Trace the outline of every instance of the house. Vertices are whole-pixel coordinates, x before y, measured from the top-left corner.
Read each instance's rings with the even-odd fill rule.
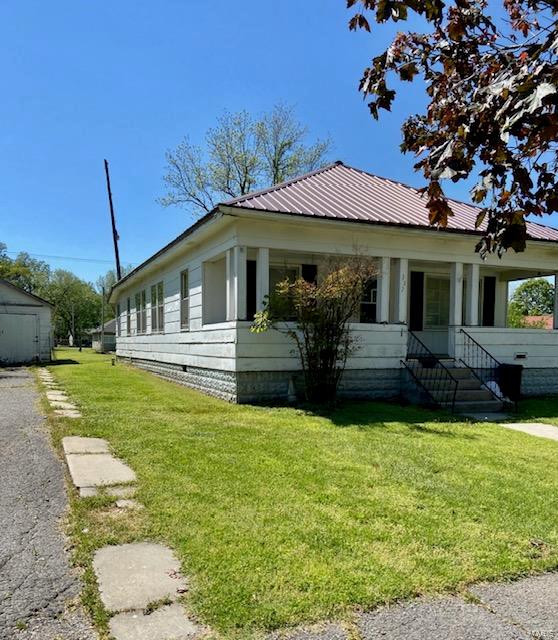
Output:
[[[94,350],[101,353],[115,351],[116,347],[116,318],[109,320],[102,325],[88,332],[91,339],[91,345]]]
[[[523,317],[523,322],[525,326],[550,330],[554,329],[554,319],[553,315],[548,314],[539,315],[527,316]]]
[[[257,335],[250,332],[251,319],[270,290],[286,276],[319,277],[330,256],[370,255],[377,261],[378,277],[367,289],[360,316],[352,327],[361,348],[349,359],[341,387],[342,394],[363,397],[389,397],[399,394],[402,382],[413,384],[439,402],[448,402],[458,388],[460,397],[476,400],[498,397],[495,373],[501,364],[523,364],[523,394],[558,393],[558,334],[555,313],[553,330],[506,328],[508,282],[520,279],[554,275],[558,268],[558,230],[533,222],[528,222],[528,247],[524,253],[489,256],[484,262],[473,249],[481,233],[475,226],[477,208],[455,200],[450,202],[454,214],[445,230],[430,228],[423,196],[413,188],[337,162],[296,179],[221,204],[119,281],[112,290],[111,301],[117,305],[117,357],[214,395],[239,403],[287,398],[290,382],[298,379],[299,362],[289,338],[276,330]]]
[[[50,303],[24,290],[5,280],[0,279],[0,365],[6,365],[50,361],[53,342],[51,319],[53,307]]]

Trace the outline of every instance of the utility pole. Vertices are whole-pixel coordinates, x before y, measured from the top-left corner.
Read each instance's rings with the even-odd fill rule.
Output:
[[[117,280],[121,280],[121,270],[118,243],[119,237],[116,228],[115,218],[113,205],[108,163],[105,158],[104,162],[108,195],[111,219],[113,239],[115,255]]]

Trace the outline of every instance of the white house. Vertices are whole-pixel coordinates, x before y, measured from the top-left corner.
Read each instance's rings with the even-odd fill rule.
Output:
[[[475,229],[476,207],[452,200],[453,215],[446,230],[430,228],[423,198],[414,188],[337,163],[277,186],[221,204],[114,285],[111,299],[117,306],[117,355],[135,364],[220,397],[238,402],[286,399],[291,378],[296,380],[299,363],[289,338],[276,331],[253,335],[249,322],[271,288],[285,276],[315,279],[330,256],[368,255],[377,259],[378,277],[369,288],[361,306],[360,321],[351,325],[361,346],[348,363],[342,385],[343,394],[367,397],[390,397],[400,393],[402,384],[412,384],[438,402],[468,401],[492,403],[501,396],[494,386],[494,370],[502,363],[523,364],[523,394],[558,392],[558,334],[556,330],[506,328],[508,282],[524,278],[554,275],[558,270],[558,230],[536,223],[528,222],[528,247],[524,253],[488,257],[484,262],[473,249],[481,233]]]
[[[51,322],[52,304],[16,286],[5,280],[0,279],[0,365],[50,361],[53,343]]]

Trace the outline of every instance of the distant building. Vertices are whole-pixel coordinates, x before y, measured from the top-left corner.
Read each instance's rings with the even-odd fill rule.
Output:
[[[96,351],[102,353],[113,351],[116,349],[116,319],[111,319],[104,323],[103,327],[100,326],[90,331],[92,348]]]
[[[523,318],[524,326],[527,327],[537,328],[549,330],[553,330],[554,326],[553,322],[554,322],[552,314],[546,314],[544,315],[540,315],[526,316]]]
[[[5,280],[0,279],[0,365],[15,364],[50,361],[53,343],[51,319],[53,305],[43,299],[20,288]]]

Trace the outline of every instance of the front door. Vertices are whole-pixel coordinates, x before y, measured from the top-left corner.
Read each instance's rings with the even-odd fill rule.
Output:
[[[409,327],[425,345],[436,355],[447,356],[448,352],[448,334],[450,299],[450,281],[449,276],[442,274],[429,274],[421,272],[411,272],[410,310]]]

